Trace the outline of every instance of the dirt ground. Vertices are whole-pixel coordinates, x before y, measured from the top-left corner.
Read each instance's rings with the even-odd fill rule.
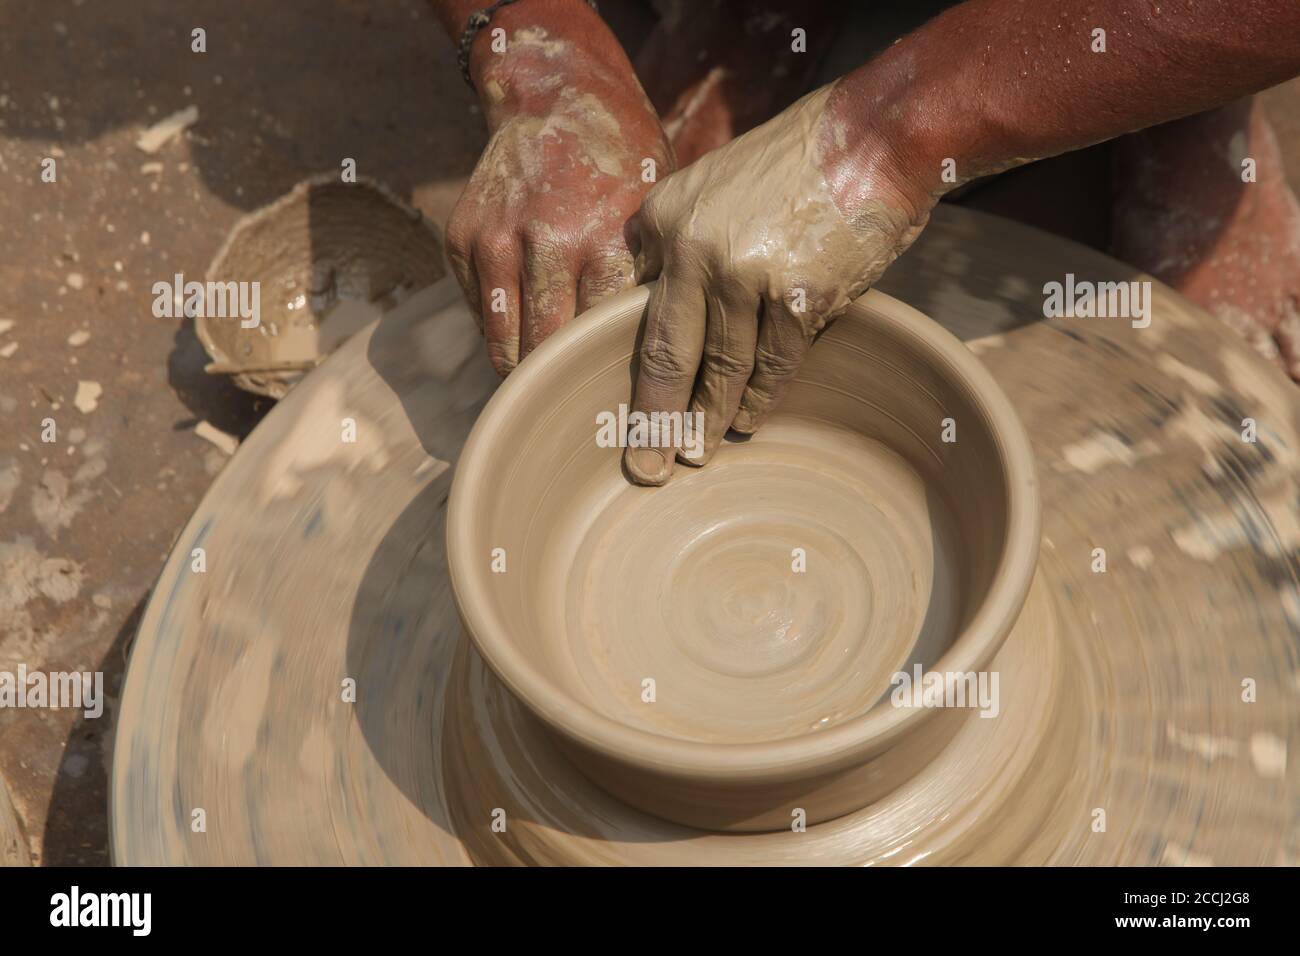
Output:
[[[12,0],[0,7],[0,292],[0,321],[13,322],[1,339],[0,387],[0,670],[104,670],[108,702],[103,719],[81,720],[77,711],[0,710],[0,767],[37,863],[107,863],[106,780],[124,661],[148,592],[175,537],[227,456],[194,433],[201,420],[239,437],[249,432],[262,410],[255,399],[202,372],[206,360],[191,323],[153,317],[151,285],[178,272],[198,280],[238,216],[281,195],[301,179],[355,158],[359,170],[415,201],[436,223],[444,221],[485,139],[472,97],[459,77],[450,43],[419,0],[300,0],[278,3],[137,1],[130,4]],[[199,109],[199,122],[151,156],[135,146],[142,129],[191,104]],[[103,392],[92,412],[74,405],[79,382],[97,382]],[[191,29],[207,31],[207,53],[191,53]],[[41,442],[42,419],[55,419],[57,442]],[[41,161],[53,157],[58,181],[41,182]],[[78,329],[90,333],[85,345],[68,344]]]
[[[103,670],[108,698],[103,718],[89,721],[70,710],[0,710],[0,778],[10,790],[34,863],[103,864],[109,860],[106,802],[115,710],[130,642],[152,585],[178,532],[228,456],[194,432],[202,420],[238,437],[248,434],[266,405],[201,371],[206,358],[189,321],[154,318],[152,284],[178,274],[199,279],[234,221],[313,174],[338,169],[344,157],[443,224],[485,140],[475,101],[460,79],[451,45],[421,0],[141,0],[119,5],[81,0],[7,0],[0,11],[0,325],[0,670]],[[1268,95],[1295,183],[1300,186],[1300,85]],[[1036,206],[1025,218],[1099,242],[1105,225],[1068,208]],[[190,105],[198,108],[198,122],[150,155],[135,145],[143,129]],[[191,53],[191,29],[206,30],[207,53]],[[1015,212],[991,189],[980,204]],[[54,159],[57,181],[42,182],[44,159]],[[55,420],[56,441],[41,441],[44,419]]]

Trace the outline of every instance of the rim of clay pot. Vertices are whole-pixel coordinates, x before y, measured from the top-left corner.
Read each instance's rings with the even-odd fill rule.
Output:
[[[597,305],[553,334],[501,384],[479,417],[457,463],[447,513],[447,559],[452,590],[464,626],[483,658],[516,698],[554,730],[610,758],[655,772],[709,782],[764,782],[839,770],[878,755],[935,713],[933,708],[896,708],[882,701],[860,716],[829,728],[784,739],[749,743],[715,743],[664,736],[618,722],[572,697],[536,670],[515,647],[491,600],[473,537],[473,509],[466,501],[482,486],[493,439],[505,421],[535,409],[535,384],[548,375],[548,360],[565,352],[577,352],[608,323],[633,312],[641,316],[654,283],[631,289]],[[926,348],[983,417],[1001,461],[1007,505],[1005,546],[988,590],[968,624],[930,669],[934,671],[978,671],[992,660],[1020,614],[1036,569],[1040,529],[1040,498],[1031,445],[1019,416],[992,376],[964,344],[927,316],[886,294],[872,290],[853,302],[839,321],[853,321],[853,313],[871,312],[871,321],[887,321]]]

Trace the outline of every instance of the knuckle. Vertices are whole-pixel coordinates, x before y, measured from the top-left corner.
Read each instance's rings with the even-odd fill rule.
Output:
[[[535,219],[530,219],[522,224],[519,229],[520,236],[525,247],[531,250],[539,248],[550,248],[561,244],[557,237],[557,230],[555,226]]]
[[[741,408],[749,412],[752,420],[760,419],[767,408],[775,402],[776,396],[776,390],[772,387],[761,382],[751,382],[746,388],[741,404]]]
[[[659,344],[643,346],[640,357],[641,373],[657,383],[676,384],[693,373],[694,369],[690,367],[684,355],[669,346]]]
[[[752,354],[747,355],[728,349],[707,350],[704,356],[704,362],[710,369],[726,379],[744,378],[748,377],[754,366],[756,355]]]
[[[549,225],[540,223],[530,223],[521,229],[522,250],[525,267],[535,272],[550,273],[561,267],[568,274],[573,271],[572,265],[576,259],[576,245],[573,238]]]
[[[506,231],[498,229],[484,229],[479,232],[474,243],[475,254],[483,260],[486,264],[499,267],[516,265],[518,257],[518,247],[513,235]]]
[[[634,268],[632,256],[625,249],[617,248],[604,248],[595,250],[588,259],[584,270],[594,281],[608,281],[621,283],[631,276]]]
[[[801,356],[793,354],[784,350],[766,348],[760,345],[756,350],[755,359],[756,368],[760,369],[768,376],[778,380],[792,376],[796,373],[801,363]]]
[[[695,259],[700,255],[701,243],[683,230],[674,230],[667,238],[665,245],[671,257],[681,259]]]
[[[650,191],[643,200],[638,215],[638,223],[643,233],[654,236],[662,236],[665,217],[665,205],[661,184]]]
[[[458,257],[464,259],[468,258],[473,243],[474,229],[470,219],[461,212],[459,204],[449,218],[445,234],[449,256]]]
[[[746,261],[728,263],[725,268],[720,269],[711,277],[717,299],[726,309],[728,316],[738,319],[744,318],[751,322],[756,321],[762,299],[763,282],[758,271],[748,267]]]

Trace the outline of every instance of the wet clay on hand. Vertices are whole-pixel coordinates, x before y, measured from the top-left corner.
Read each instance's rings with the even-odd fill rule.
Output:
[[[577,313],[632,284],[633,265],[625,228],[651,184],[642,177],[646,162],[660,175],[672,169],[671,151],[657,118],[620,50],[621,63],[540,25],[510,30],[504,54],[483,53],[477,80],[492,136],[447,224],[448,259],[486,338],[491,363],[504,377],[539,343]]]
[[[643,346],[638,401],[642,410],[703,410],[707,437],[703,456],[678,459],[700,465],[712,455],[728,426],[751,432],[779,397],[816,331],[875,279],[915,236],[935,198],[963,182],[1215,106],[1294,76],[1300,69],[1300,9],[1291,0],[1262,0],[1256,4],[1188,3],[1176,17],[1116,0],[1079,4],[1037,4],[1004,0],[972,0],[948,10],[845,77],[660,184],[647,200],[642,233],[649,252],[640,269],[642,277],[664,273]],[[661,484],[672,471],[672,457],[654,449],[628,449],[627,470],[640,483]],[[1098,24],[1110,24],[1112,50]]]
[[[837,201],[834,191],[835,170],[826,168],[822,158],[837,132],[824,118],[829,86],[804,98],[783,113],[663,181],[648,196],[638,217],[642,245],[637,266],[638,280],[660,276],[650,304],[640,359],[635,404],[643,412],[702,412],[705,435],[702,452],[692,457],[680,452],[679,461],[701,466],[713,456],[728,427],[751,434],[771,411],[791,381],[814,337],[871,285],[920,232],[934,199],[927,195],[911,196],[885,173],[861,181],[851,203]],[[662,484],[671,475],[673,448],[628,448],[627,470],[639,484]]]

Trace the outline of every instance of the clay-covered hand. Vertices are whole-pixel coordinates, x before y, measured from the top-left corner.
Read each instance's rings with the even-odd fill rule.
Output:
[[[635,409],[644,412],[702,412],[705,433],[702,455],[677,457],[686,464],[703,465],[713,455],[729,427],[747,434],[758,428],[790,383],[815,335],[876,281],[889,264],[912,243],[927,220],[935,198],[909,182],[886,143],[878,149],[857,146],[871,140],[860,128],[849,131],[826,108],[832,87],[809,94],[781,114],[660,182],[648,195],[638,216],[641,246],[637,261],[637,281],[660,277],[650,298],[635,390]],[[641,484],[662,484],[671,474],[674,449],[628,448],[624,461],[632,478]]]
[[[658,120],[629,69],[623,80],[593,79],[579,68],[581,52],[555,50],[566,42],[524,30],[513,35],[501,68],[486,73],[481,84],[492,136],[447,224],[448,258],[485,335],[490,359],[502,377],[561,325],[602,298],[632,285],[633,271],[629,222],[654,179],[672,169],[671,152]]]

